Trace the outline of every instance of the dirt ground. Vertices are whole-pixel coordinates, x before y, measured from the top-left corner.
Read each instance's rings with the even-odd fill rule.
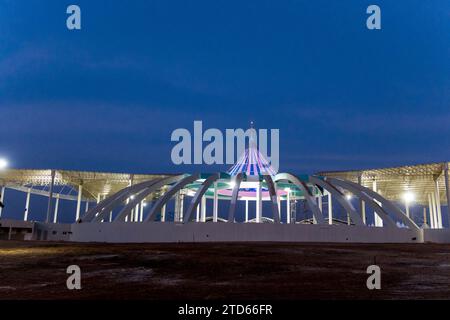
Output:
[[[247,243],[183,244],[95,244],[0,241],[0,299],[149,299],[153,300],[240,299],[258,300],[269,299],[289,300],[306,299],[450,299],[450,245],[419,244],[311,244]],[[368,290],[366,286],[366,267],[376,263],[381,269],[381,290]],[[68,290],[66,286],[67,277],[66,268],[74,264],[81,268],[81,290]]]

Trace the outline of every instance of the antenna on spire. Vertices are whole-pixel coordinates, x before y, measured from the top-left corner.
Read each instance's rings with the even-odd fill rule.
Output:
[[[249,144],[249,148],[257,149],[257,148],[256,139],[257,141],[256,134],[256,130],[254,128],[254,123],[252,120],[250,123],[250,131]]]

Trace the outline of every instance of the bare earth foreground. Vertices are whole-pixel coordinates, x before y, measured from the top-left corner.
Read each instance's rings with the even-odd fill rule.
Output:
[[[372,244],[295,244],[261,243],[169,244],[94,244],[0,241],[0,299],[153,299],[157,300],[234,299],[392,299],[450,299],[450,245],[420,244]],[[382,273],[382,289],[369,291],[366,286],[366,268],[374,263],[380,266]],[[82,289],[70,291],[66,287],[66,268],[74,263],[81,268]]]

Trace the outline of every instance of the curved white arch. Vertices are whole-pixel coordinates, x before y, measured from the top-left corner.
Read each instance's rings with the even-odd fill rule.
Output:
[[[271,197],[272,207],[273,219],[275,223],[280,223],[280,216],[279,212],[277,195],[274,183],[270,175],[264,175],[263,177],[267,184],[269,191],[270,199]]]
[[[421,229],[415,224],[413,220],[408,217],[396,206],[390,201],[386,199],[376,192],[370,189],[350,181],[333,178],[327,178],[327,180],[336,185],[338,185],[348,190],[365,198],[368,202],[376,205],[377,207],[375,210],[379,215],[383,222],[387,221],[391,221],[396,228],[395,222],[390,218],[388,214],[384,209],[389,210],[395,218],[396,218],[404,224],[411,229],[416,230]],[[374,199],[380,202],[383,206],[379,206],[374,200]]]
[[[171,177],[159,179],[150,185],[147,185],[136,192],[132,193],[127,193],[128,197],[122,197],[116,200],[107,207],[97,216],[92,221],[99,222],[107,214],[118,206],[122,205],[122,204],[126,199],[130,199],[128,203],[119,213],[114,220],[115,221],[125,220],[125,218],[131,211],[138,204],[147,196],[151,193],[165,185],[174,183],[183,177],[185,175],[180,175]],[[133,200],[130,196],[134,196]]]
[[[243,178],[243,173],[238,173],[240,174],[236,175],[234,180],[235,184],[234,189],[233,187],[232,197],[231,197],[229,210],[228,217],[228,222],[230,223],[234,223],[235,217],[235,213],[238,196],[239,191],[241,182]]]
[[[320,179],[314,176],[309,176],[309,181],[314,184],[319,186],[331,193],[344,208],[349,214],[354,224],[360,226],[364,225],[364,223],[359,215],[353,206],[338,189],[328,182]]]
[[[293,183],[301,189],[307,202],[308,207],[312,212],[314,217],[317,224],[326,224],[321,211],[318,207],[311,193],[305,183],[301,181],[295,176],[291,174],[287,173],[280,173],[275,176],[274,181],[276,182],[282,180],[287,180]]]
[[[208,177],[202,184],[192,199],[189,207],[186,213],[183,217],[183,222],[185,223],[189,222],[189,220],[192,215],[192,214],[197,207],[201,199],[208,189],[212,183],[216,181],[220,177],[220,173],[216,173]]]
[[[145,222],[149,222],[157,212],[160,212],[162,208],[175,194],[177,192],[187,185],[195,181],[199,178],[199,174],[194,174],[184,178],[179,181],[171,188],[161,197],[160,197],[151,209],[148,215],[144,221]]]

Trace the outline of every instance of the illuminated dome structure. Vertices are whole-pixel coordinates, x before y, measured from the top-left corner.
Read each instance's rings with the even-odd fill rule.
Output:
[[[396,228],[401,227],[418,230],[418,226],[396,206],[376,192],[351,181],[312,175],[295,175],[287,173],[276,173],[267,160],[256,147],[255,138],[251,133],[248,147],[236,163],[228,172],[205,174],[183,174],[146,181],[126,187],[105,199],[89,210],[78,222],[84,223],[105,222],[115,223],[126,222],[172,222],[186,224],[193,222],[264,223],[285,224],[299,223],[322,224],[333,224],[340,223],[357,226],[367,226],[366,211],[364,207],[368,206],[375,216],[374,225],[378,227]],[[309,218],[297,219],[296,207],[300,201],[310,214]],[[340,220],[333,216],[333,200],[345,212],[346,218]],[[355,207],[356,200],[365,205]],[[254,211],[249,209],[249,204],[256,206]],[[263,206],[265,202],[270,209],[263,210]],[[327,206],[327,213],[324,209],[325,198]],[[168,207],[173,208],[171,215],[168,211]],[[226,202],[224,208],[219,203]]]
[[[450,198],[448,163],[338,172],[325,172],[312,175],[285,173],[277,173],[257,147],[254,136],[250,135],[248,148],[244,150],[238,160],[227,172],[183,174],[141,174],[90,172],[59,170],[29,170],[11,169],[0,172],[0,199],[5,202],[5,190],[12,192],[26,193],[22,221],[7,219],[0,206],[0,232],[7,228],[9,238],[28,237],[44,240],[95,241],[106,242],[192,242],[225,241],[362,242],[381,243],[391,242],[410,243],[450,241],[447,229],[442,227],[448,223],[441,211],[441,204]],[[48,197],[46,215],[42,220],[42,209],[29,210],[31,196]],[[421,220],[417,213],[418,205],[423,211]],[[411,211],[413,201],[416,207]],[[41,212],[40,220],[35,218]],[[72,205],[73,210],[64,205]]]
[[[333,178],[305,175],[294,175],[286,173],[280,173],[273,176],[260,174],[255,182],[255,176],[248,176],[242,173],[232,176],[227,173],[216,173],[212,174],[184,174],[147,181],[127,187],[107,198],[86,212],[79,222],[139,222],[146,223],[154,221],[183,223],[212,221],[243,222],[295,223],[295,218],[290,207],[293,201],[304,201],[312,216],[312,223],[317,224],[333,223],[333,216],[329,214],[327,223],[322,201],[325,196],[328,200],[328,213],[332,212],[330,199],[337,201],[348,214],[348,224],[361,226],[366,224],[365,217],[355,207],[347,195],[360,199],[375,212],[382,222],[381,226],[396,228],[400,226],[413,229],[418,229],[417,225],[397,207],[374,191],[352,182]],[[239,201],[245,202],[245,217],[242,221],[236,220],[236,208]],[[219,216],[219,200],[229,201],[227,216]],[[263,217],[262,205],[263,201],[269,202],[271,207],[270,214]],[[249,211],[248,201],[254,201],[256,205],[254,218]],[[169,220],[166,209],[173,201],[174,215]],[[280,210],[281,202],[286,202],[284,215]],[[207,199],[212,201],[212,206],[206,206]]]

